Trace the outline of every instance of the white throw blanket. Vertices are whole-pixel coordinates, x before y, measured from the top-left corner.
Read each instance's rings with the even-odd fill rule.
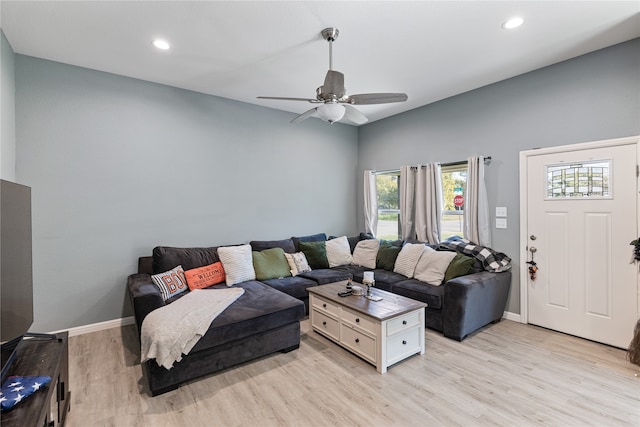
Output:
[[[158,365],[171,369],[174,363],[182,360],[182,354],[188,354],[198,341],[207,331],[213,320],[244,293],[244,288],[229,288],[225,289],[194,290],[172,303],[153,311],[147,315],[143,321],[141,329],[141,358],[142,362],[155,358]]]

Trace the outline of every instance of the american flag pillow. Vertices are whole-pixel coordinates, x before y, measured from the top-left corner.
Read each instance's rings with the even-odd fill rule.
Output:
[[[23,377],[17,376],[12,376],[7,378],[1,386],[0,397],[1,408],[2,412],[9,410],[32,394],[46,386],[51,381],[51,377],[45,376],[27,376]]]

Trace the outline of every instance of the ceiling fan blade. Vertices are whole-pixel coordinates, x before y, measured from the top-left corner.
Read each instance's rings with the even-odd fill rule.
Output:
[[[358,94],[349,96],[349,103],[356,105],[379,104],[388,103],[403,102],[407,101],[408,97],[405,93],[372,93],[370,94]]]
[[[348,121],[352,123],[357,125],[361,125],[367,123],[368,121],[367,117],[355,108],[348,104],[342,104],[345,108],[345,113],[343,117],[340,121]]]
[[[284,100],[293,101],[302,101],[314,103],[320,102],[315,99],[302,98],[284,97],[277,97],[261,96],[256,97],[259,99]]]
[[[344,75],[340,72],[333,70],[328,70],[324,82],[323,89],[323,93],[328,94],[334,94],[338,99],[342,97],[345,93],[344,82]]]
[[[310,117],[314,116],[317,110],[317,106],[299,115],[293,119],[290,123],[297,123],[306,119]]]

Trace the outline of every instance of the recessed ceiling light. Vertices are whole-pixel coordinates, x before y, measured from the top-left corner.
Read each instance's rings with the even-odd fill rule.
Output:
[[[170,47],[169,43],[167,41],[160,39],[156,39],[152,41],[152,44],[157,48],[163,50],[168,50]]]
[[[505,29],[513,29],[518,27],[522,25],[524,22],[523,18],[519,17],[513,17],[508,20],[502,24],[502,28]]]

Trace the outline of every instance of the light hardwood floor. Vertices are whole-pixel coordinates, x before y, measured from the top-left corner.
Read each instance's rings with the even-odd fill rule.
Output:
[[[426,355],[414,356],[392,367],[383,375],[377,373],[374,367],[312,331],[307,318],[302,323],[301,347],[287,354],[278,353],[189,383],[172,392],[150,398],[139,360],[139,345],[133,325],[70,338],[70,386],[72,398],[67,426],[441,426],[587,426],[640,426],[640,367],[630,364],[624,351],[540,328],[504,320],[459,343],[430,330],[426,331]]]

